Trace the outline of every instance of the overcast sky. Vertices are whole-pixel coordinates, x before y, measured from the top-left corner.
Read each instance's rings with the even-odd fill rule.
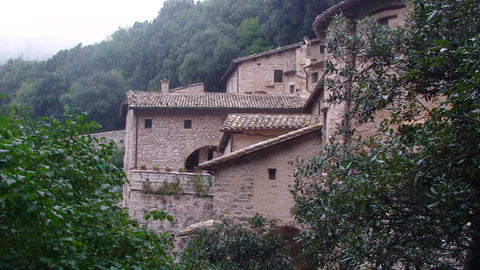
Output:
[[[165,0],[5,0],[0,5],[0,65],[10,58],[21,57],[25,60],[44,60],[52,56],[60,50],[72,48],[78,44],[88,45],[100,42],[120,28],[130,27],[136,22],[152,21],[161,9]]]

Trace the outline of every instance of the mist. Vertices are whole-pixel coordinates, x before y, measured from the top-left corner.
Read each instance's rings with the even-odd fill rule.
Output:
[[[79,42],[72,40],[63,40],[56,37],[50,37],[46,36],[33,38],[29,37],[30,38],[12,37],[5,36],[0,38],[0,64],[4,64],[10,59],[16,59],[20,58],[23,60],[31,61],[38,60],[46,60],[56,54],[58,51],[75,47]]]

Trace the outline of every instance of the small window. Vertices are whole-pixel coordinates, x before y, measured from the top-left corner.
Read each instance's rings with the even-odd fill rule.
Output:
[[[274,70],[274,82],[283,82],[283,70]]]
[[[146,128],[152,128],[152,119],[145,119],[144,126]]]
[[[388,18],[382,18],[378,20],[379,24],[384,26],[388,26]]]
[[[378,23],[381,25],[388,27],[389,25],[389,20],[397,18],[396,14],[391,16],[383,17],[379,19],[378,18]]]
[[[311,75],[312,84],[313,83],[317,83],[318,81],[318,72],[313,72]]]
[[[326,49],[325,45],[320,45],[320,54],[325,54],[325,49]]]
[[[187,129],[191,129],[192,127],[192,120],[184,120],[184,128]]]
[[[294,93],[295,91],[295,85],[290,85],[290,93]]]
[[[276,169],[268,169],[269,180],[276,180]]]

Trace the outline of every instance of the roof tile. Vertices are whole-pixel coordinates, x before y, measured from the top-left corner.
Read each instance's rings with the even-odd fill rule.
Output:
[[[293,110],[300,111],[305,103],[306,99],[297,96],[275,95],[255,95],[233,94],[213,92],[201,93],[163,93],[151,91],[127,91],[127,103],[129,108],[140,109],[157,109],[166,108],[195,109],[254,109]]]
[[[296,129],[306,127],[313,125],[320,124],[322,119],[319,115],[296,114],[291,114],[287,115],[283,114],[230,114],[221,127],[223,131],[236,130],[259,129]]]

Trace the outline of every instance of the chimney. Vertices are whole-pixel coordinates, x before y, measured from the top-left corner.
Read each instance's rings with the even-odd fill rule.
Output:
[[[168,93],[169,91],[169,80],[165,79],[164,79],[160,81],[161,85],[161,92],[164,93]]]
[[[307,45],[311,45],[311,42],[308,36],[304,36],[304,43]]]

